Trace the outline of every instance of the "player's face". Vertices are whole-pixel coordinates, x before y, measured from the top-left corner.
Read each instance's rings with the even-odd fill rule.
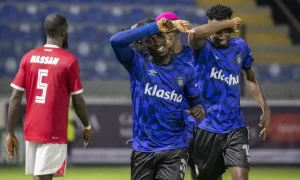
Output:
[[[231,35],[232,30],[230,29],[224,29],[222,30],[217,32],[211,36],[213,42],[216,46],[223,47],[227,47],[228,45],[229,39]],[[208,21],[211,22],[212,22],[212,21]],[[214,21],[216,20],[212,20]]]
[[[226,29],[219,31],[212,35],[213,41],[216,46],[225,47],[226,47],[228,46],[228,42],[231,34],[231,30],[229,29]]]
[[[166,39],[163,33],[160,33],[153,35],[143,39],[143,44],[151,56],[156,57],[162,57],[167,55],[168,51],[166,45]]]
[[[166,41],[166,45],[169,50],[172,46],[176,45],[175,44],[177,39],[177,33],[175,32],[171,32],[169,33],[165,33]]]

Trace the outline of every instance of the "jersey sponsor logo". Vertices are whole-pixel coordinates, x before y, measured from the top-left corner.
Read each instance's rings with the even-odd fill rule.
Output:
[[[43,56],[32,56],[30,62],[31,63],[47,64],[50,64],[55,65],[59,62],[60,58],[55,57]]]
[[[181,87],[183,87],[184,83],[184,78],[182,77],[177,77],[177,84]]]
[[[180,103],[182,102],[182,96],[181,94],[177,94],[174,89],[172,92],[163,90],[162,89],[158,89],[158,86],[156,85],[153,87],[151,87],[149,83],[147,83],[145,89],[144,94],[152,96],[156,96],[156,97],[164,99],[169,100]]]
[[[148,69],[148,74],[154,76],[157,74],[157,71],[156,71],[152,69],[150,69],[149,71]]]
[[[213,66],[211,73],[210,78],[212,78],[220,80],[225,82],[229,85],[235,85],[239,84],[239,76],[237,75],[238,76],[233,76],[233,74],[230,74],[229,77],[227,77],[223,74],[223,70],[218,70],[214,67]]]

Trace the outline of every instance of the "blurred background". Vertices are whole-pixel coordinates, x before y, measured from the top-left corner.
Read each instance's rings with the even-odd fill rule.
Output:
[[[25,53],[34,48],[44,45],[45,39],[43,28],[43,19],[50,13],[59,12],[66,16],[69,22],[69,51],[77,55],[81,68],[81,72],[90,119],[94,131],[91,146],[87,149],[83,149],[81,125],[70,107],[69,139],[70,147],[69,161],[70,165],[67,171],[67,177],[62,179],[87,179],[92,180],[96,179],[121,180],[130,178],[130,171],[129,167],[131,150],[130,145],[125,143],[132,137],[132,119],[128,75],[121,65],[117,62],[109,43],[109,38],[123,28],[128,29],[137,22],[147,17],[155,17],[163,11],[173,11],[182,19],[188,20],[195,25],[203,24],[207,22],[205,15],[207,8],[220,3],[231,6],[235,12],[234,16],[242,17],[244,25],[240,33],[234,35],[245,39],[251,47],[255,61],[253,67],[258,75],[272,111],[272,122],[268,140],[262,142],[258,136],[260,130],[258,126],[261,111],[244,87],[242,88],[244,116],[250,127],[250,141],[251,163],[250,180],[300,180],[300,30],[300,0],[294,0],[0,0],[0,166],[0,179],[12,180],[31,179],[31,177],[25,177],[24,172],[25,149],[22,130],[23,116],[19,120],[17,134],[20,145],[19,155],[16,161],[9,161],[5,149],[5,131],[7,107],[11,91],[9,85],[18,70],[20,60]],[[186,43],[188,38],[183,35],[182,40]],[[225,180],[230,180],[229,174],[225,174]],[[25,104],[21,108],[24,116]]]

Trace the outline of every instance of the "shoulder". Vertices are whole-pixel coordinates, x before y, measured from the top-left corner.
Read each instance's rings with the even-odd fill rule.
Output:
[[[248,46],[245,40],[241,38],[232,38],[230,39],[232,44],[236,46],[242,46],[243,47]]]
[[[76,56],[70,52],[69,52],[66,50],[62,49],[58,49],[59,52],[60,50],[60,54],[63,56],[64,56],[69,60],[73,62],[73,61],[77,61],[78,60]]]
[[[68,51],[60,48],[61,49],[57,49],[58,53],[55,54],[59,54],[58,56],[59,58],[63,58],[65,60],[60,62],[63,62],[58,65],[63,66],[64,66],[68,68],[75,67],[79,65],[79,63],[78,59],[75,55]]]
[[[205,53],[211,50],[214,46],[213,46],[211,41],[210,38],[211,37],[207,37],[205,40],[205,42],[202,48],[198,49],[193,49],[193,52],[195,55],[200,54],[204,52]]]
[[[193,64],[185,61],[176,61],[176,66],[180,69],[184,71],[184,73],[188,73],[189,75],[189,72],[193,71],[194,67],[195,66],[191,65]]]

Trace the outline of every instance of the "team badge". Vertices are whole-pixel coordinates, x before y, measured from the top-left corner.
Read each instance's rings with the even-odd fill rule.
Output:
[[[236,60],[239,65],[241,62],[241,55],[236,55]]]
[[[182,77],[177,77],[177,83],[181,88],[184,84],[184,78]]]

